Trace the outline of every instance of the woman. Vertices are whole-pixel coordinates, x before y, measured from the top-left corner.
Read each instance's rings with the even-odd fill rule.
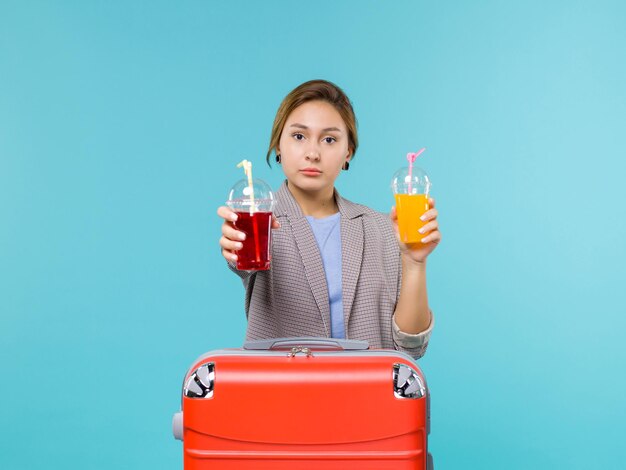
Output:
[[[424,354],[434,323],[428,304],[426,285],[426,259],[441,240],[433,198],[429,200],[431,209],[426,212],[422,243],[408,245],[399,241],[395,206],[388,216],[342,198],[333,185],[340,172],[348,170],[358,146],[355,116],[350,101],[340,88],[328,81],[314,80],[300,85],[287,95],[280,106],[273,126],[267,158],[274,152],[277,163],[282,167],[286,180],[277,192],[274,212],[271,268],[267,271],[248,272],[236,270],[237,251],[246,235],[235,229],[236,214],[226,207],[220,207],[217,214],[224,219],[220,246],[230,268],[242,278],[246,292],[245,307],[248,319],[247,340],[294,336],[316,336],[367,340],[372,348],[395,348],[418,358]]]

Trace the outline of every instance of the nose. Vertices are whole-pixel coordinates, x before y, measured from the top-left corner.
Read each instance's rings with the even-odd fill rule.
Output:
[[[318,147],[314,144],[308,149],[308,150],[306,154],[305,153],[305,158],[310,161],[319,161],[320,157],[320,152]]]

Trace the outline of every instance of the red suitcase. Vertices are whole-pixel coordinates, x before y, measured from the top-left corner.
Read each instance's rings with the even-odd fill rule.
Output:
[[[185,377],[183,385],[182,410],[173,417],[174,436],[183,441],[184,470],[231,469],[377,469],[432,469],[432,460],[426,449],[429,429],[429,395],[425,380],[415,360],[404,353],[391,350],[369,350],[366,342],[317,338],[291,338],[248,342],[243,349],[220,350],[207,353],[194,362]]]

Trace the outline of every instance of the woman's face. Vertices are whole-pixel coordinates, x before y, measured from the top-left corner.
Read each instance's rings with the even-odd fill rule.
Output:
[[[290,184],[305,192],[315,193],[334,187],[334,182],[345,162],[350,160],[351,154],[348,145],[348,133],[344,122],[340,115],[331,104],[321,101],[309,101],[294,109],[288,117],[282,132],[276,154],[281,154],[281,162],[283,170]]]

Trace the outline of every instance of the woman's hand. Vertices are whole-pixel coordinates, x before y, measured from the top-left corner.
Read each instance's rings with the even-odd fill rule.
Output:
[[[246,237],[245,233],[236,229],[234,225],[237,219],[237,213],[225,206],[220,206],[217,211],[217,215],[224,219],[222,226],[222,235],[219,241],[219,243],[222,249],[222,255],[228,262],[237,262],[237,258],[236,251],[240,250],[243,247],[242,243]],[[276,218],[272,214],[272,229],[280,228],[280,225]]]
[[[435,200],[430,197],[428,201],[430,209],[423,214],[422,218],[426,223],[420,231],[423,235],[422,242],[406,244],[400,241],[398,230],[398,225],[396,207],[393,205],[390,215],[399,244],[402,257],[407,261],[411,261],[420,264],[424,264],[429,254],[434,250],[441,240],[441,236],[437,219],[438,212],[435,208]]]

